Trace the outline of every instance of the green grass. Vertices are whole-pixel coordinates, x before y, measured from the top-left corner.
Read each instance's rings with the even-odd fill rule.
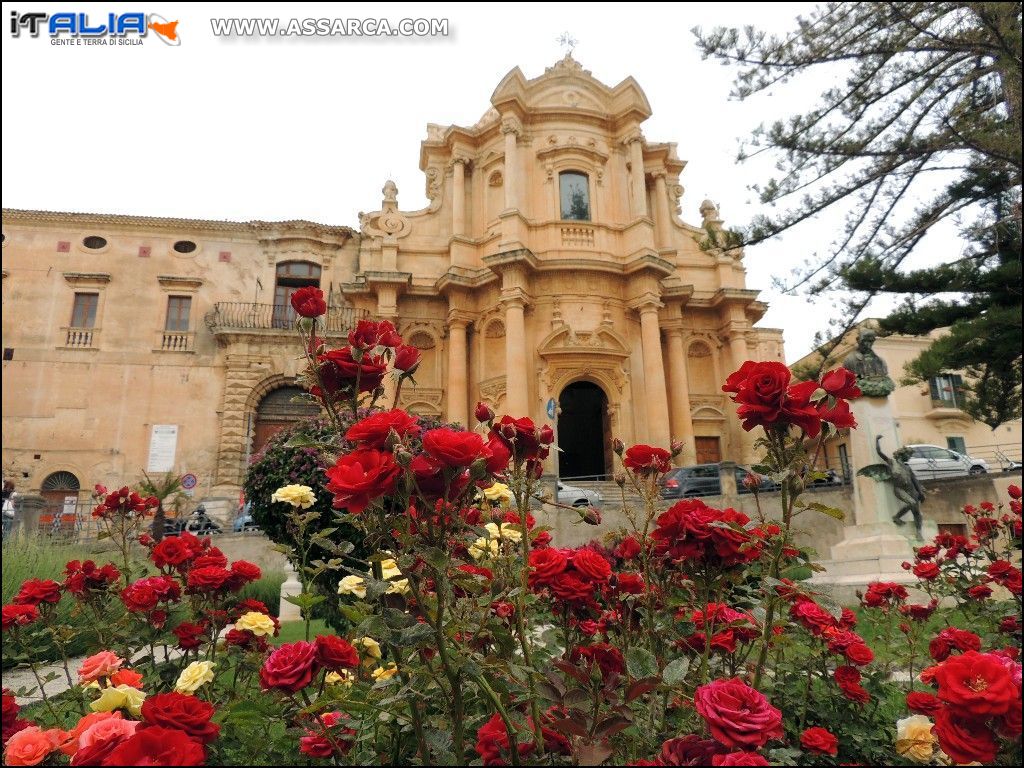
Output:
[[[285,580],[285,573],[281,570],[264,571],[260,579],[244,587],[238,595],[238,600],[247,599],[255,599],[264,603],[272,615],[277,616],[279,611],[281,586]]]
[[[305,640],[305,623],[302,621],[290,621],[282,623],[279,636],[275,638],[271,638],[271,642],[276,645],[294,642],[301,640]],[[315,619],[310,622],[310,637],[311,641],[317,634],[336,634],[325,623],[323,620]]]

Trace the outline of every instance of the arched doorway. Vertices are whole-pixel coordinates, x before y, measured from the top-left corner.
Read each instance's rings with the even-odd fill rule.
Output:
[[[579,381],[565,387],[559,397],[560,412],[558,417],[559,473],[560,478],[587,477],[592,479],[611,473],[608,402],[606,395],[600,387],[590,381]]]
[[[321,412],[319,406],[313,402],[303,388],[296,386],[284,386],[269,392],[257,406],[251,453],[253,455],[259,452],[273,435],[300,420],[306,418],[318,416]]]
[[[80,488],[80,482],[76,475],[68,471],[57,471],[47,476],[41,484],[40,493],[44,500],[44,506],[39,515],[39,528],[47,532],[66,531],[74,531],[76,527],[78,499]]]

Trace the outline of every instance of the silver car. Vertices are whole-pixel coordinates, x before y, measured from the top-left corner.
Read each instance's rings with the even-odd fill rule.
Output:
[[[952,450],[933,445],[916,444],[904,446],[911,454],[906,462],[919,480],[929,480],[982,474],[989,472],[989,465],[985,460],[968,456]]]
[[[558,503],[574,506],[599,506],[603,501],[603,495],[596,490],[581,488],[558,481]]]

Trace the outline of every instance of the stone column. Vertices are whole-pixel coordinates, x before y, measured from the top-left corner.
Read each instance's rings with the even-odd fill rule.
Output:
[[[659,303],[652,301],[646,301],[637,308],[641,322],[642,349],[644,369],[644,387],[648,422],[647,439],[653,446],[668,448],[671,441],[665,377],[661,345],[658,313]]]
[[[452,227],[452,233],[457,236],[465,234],[465,165],[467,161],[464,157],[457,156],[452,158],[453,182]]]
[[[514,294],[503,298],[505,313],[506,369],[506,408],[508,413],[516,418],[532,415],[529,408],[529,378],[534,374],[529,370],[526,346],[525,327],[525,300],[520,294]]]
[[[506,210],[518,209],[520,202],[518,192],[519,183],[518,138],[522,132],[522,125],[518,118],[511,116],[503,119],[501,128],[504,135],[505,145],[504,177],[505,205]]]
[[[468,415],[467,331],[468,318],[463,314],[454,310],[449,312],[448,327],[448,344],[447,419],[452,422],[458,422],[468,427],[471,426]]]
[[[688,466],[696,463],[695,441],[688,386],[688,375],[686,367],[686,356],[683,346],[682,329],[677,327],[668,329],[668,344],[669,372],[672,389],[670,400],[673,436],[683,442],[683,450],[679,460],[681,466]]]
[[[745,327],[734,324],[730,329],[729,338],[730,356],[732,360],[732,369],[723,374],[723,378],[739,368],[744,362],[750,359]],[[736,461],[745,463],[750,462],[755,458],[753,445],[757,435],[753,432],[749,432],[743,429],[738,419],[733,419],[735,433],[738,437],[737,446],[741,455],[733,457]],[[730,401],[727,405],[735,412],[735,405]]]
[[[668,196],[665,170],[659,170],[654,174],[656,185],[655,193],[656,215],[656,229],[659,248],[672,248]]]
[[[646,187],[643,154],[642,138],[641,131],[637,130],[625,138],[624,142],[628,147],[631,166],[630,176],[631,198],[631,211],[633,220],[647,215]]]

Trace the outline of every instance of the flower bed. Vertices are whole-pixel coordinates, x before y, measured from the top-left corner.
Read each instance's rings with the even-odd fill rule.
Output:
[[[792,539],[797,520],[843,513],[801,498],[814,479],[814,445],[837,427],[855,427],[848,400],[859,395],[851,373],[839,368],[818,381],[794,383],[782,364],[747,362],[724,383],[747,430],[758,429],[764,459],[755,469],[779,484],[781,510],[749,516],[689,498],[658,514],[657,484],[679,447],[613,445],[622,467],[615,479],[645,500],[613,539],[565,549],[531,516],[529,504],[553,440],[551,427],[477,406],[478,430],[424,425],[395,407],[379,407],[390,368],[400,389],[415,373],[418,357],[387,322],[361,322],[342,349],[328,350],[315,334],[323,297],[305,288],[293,298],[308,364],[305,382],[330,419],[315,450],[327,470],[318,485],[285,484],[271,494],[304,588],[294,599],[305,619],[303,639],[274,646],[280,627],[265,605],[237,594],[261,575],[249,562],[231,562],[210,542],[186,534],[155,544],[139,532],[152,504],[126,489],[107,495],[97,510],[121,556],[116,564],[69,563],[63,580],[28,580],[3,612],[4,643],[21,648],[89,627],[100,643],[69,691],[34,708],[29,723],[5,691],[3,730],[6,764],[132,765],[267,764],[582,764],[683,765],[1019,763],[1021,730],[1020,489],[1012,486],[1008,508],[984,504],[965,510],[970,536],[941,535],[906,565],[929,599],[915,602],[903,584],[873,583],[864,594],[861,615],[889,651],[881,663],[858,629],[858,617],[797,577],[818,566]],[[310,620],[325,600],[353,628],[343,636],[311,632]],[[964,625],[931,632],[941,598],[956,600]],[[355,527],[368,554],[358,558],[347,538],[334,535],[342,524]],[[130,545],[140,538],[155,576],[130,559]],[[599,521],[598,510],[564,508],[581,526]],[[57,605],[74,605],[75,625],[69,628]],[[316,588],[328,578],[339,586],[333,595]],[[332,498],[330,513],[316,503]]]

